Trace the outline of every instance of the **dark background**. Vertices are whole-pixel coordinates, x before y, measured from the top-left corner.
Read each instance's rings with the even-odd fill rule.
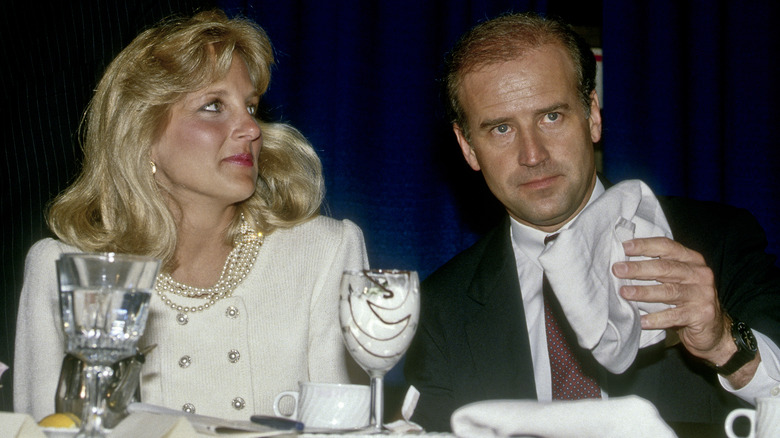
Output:
[[[216,5],[253,18],[266,29],[276,49],[278,63],[264,103],[269,118],[293,123],[310,139],[322,158],[327,186],[326,214],[355,221],[364,231],[371,264],[375,267],[418,269],[422,278],[477,239],[502,213],[479,176],[466,167],[443,113],[438,84],[443,56],[459,35],[477,22],[507,11],[534,11],[562,16],[604,51],[603,140],[597,147],[605,175],[614,182],[642,177],[657,193],[720,201],[751,209],[768,233],[771,254],[780,254],[780,176],[778,85],[778,7],[773,2],[685,1],[626,2],[619,0],[569,2],[563,1],[440,0],[394,1],[144,1],[87,0],[47,2],[10,2],[0,14],[4,185],[0,211],[3,216],[0,274],[0,362],[12,365],[14,328],[25,255],[32,243],[49,234],[43,219],[46,204],[75,177],[81,156],[75,133],[90,94],[107,63],[142,29],[173,13],[186,13]],[[0,410],[11,410],[11,372],[0,379]],[[389,377],[390,389],[403,386],[397,369]]]

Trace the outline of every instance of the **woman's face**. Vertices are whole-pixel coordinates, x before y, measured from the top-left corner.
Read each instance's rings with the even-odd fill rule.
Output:
[[[152,159],[156,165],[155,179],[182,208],[215,206],[222,207],[244,201],[254,193],[258,172],[258,157],[262,143],[261,131],[254,115],[259,102],[259,96],[250,80],[246,65],[239,56],[234,56],[230,69],[225,77],[203,89],[189,93],[172,106],[167,126],[159,139],[152,147]]]

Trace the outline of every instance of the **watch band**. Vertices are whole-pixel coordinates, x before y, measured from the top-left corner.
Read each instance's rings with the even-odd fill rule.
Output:
[[[736,319],[732,321],[731,333],[737,348],[737,350],[727,362],[720,366],[714,365],[712,366],[717,373],[723,375],[728,375],[732,374],[749,362],[756,356],[757,348],[757,343],[751,329],[743,322]]]

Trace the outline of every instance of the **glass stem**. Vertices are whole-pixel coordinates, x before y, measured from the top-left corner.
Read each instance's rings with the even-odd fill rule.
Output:
[[[384,403],[383,388],[383,375],[371,376],[370,380],[371,400],[371,408],[369,421],[369,425],[375,433],[381,433],[383,430],[383,407]]]
[[[107,385],[113,375],[113,370],[111,366],[99,365],[86,365],[84,369],[84,380],[87,392],[86,397],[86,401],[82,415],[82,426],[77,436],[78,438],[87,437],[103,437],[107,434],[103,426],[103,417],[106,407],[106,397]]]

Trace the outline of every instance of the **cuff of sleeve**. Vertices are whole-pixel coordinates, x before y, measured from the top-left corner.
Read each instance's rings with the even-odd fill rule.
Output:
[[[756,405],[756,398],[767,397],[774,397],[780,395],[780,348],[771,340],[757,331],[753,330],[754,335],[756,338],[761,359],[755,374],[749,383],[740,389],[734,389],[725,377],[718,375],[721,386],[726,390],[751,404]]]

